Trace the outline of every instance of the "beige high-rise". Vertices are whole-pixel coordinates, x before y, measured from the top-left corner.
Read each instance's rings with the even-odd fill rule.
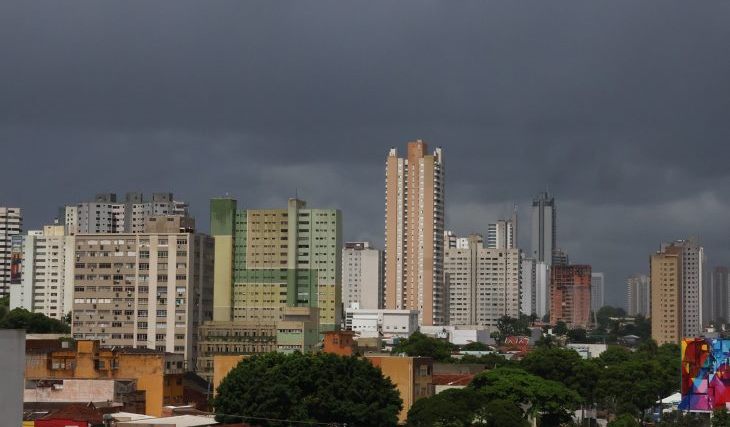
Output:
[[[444,170],[442,150],[438,147],[432,154],[428,154],[427,144],[418,140],[408,143],[407,158],[399,157],[396,148],[391,149],[386,162],[385,243],[385,307],[389,309],[414,309],[419,311],[419,324],[424,325],[438,325],[447,323],[447,290],[444,285],[443,270],[444,244],[443,240],[444,224]]]
[[[673,246],[651,256],[650,264],[651,290],[651,324],[652,338],[660,345],[667,343],[673,343],[678,344],[682,338],[681,293],[682,276],[681,249]]]

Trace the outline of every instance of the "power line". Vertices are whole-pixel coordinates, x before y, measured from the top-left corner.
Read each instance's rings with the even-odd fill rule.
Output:
[[[216,412],[206,412],[210,415],[217,415],[245,419],[265,421],[285,422],[292,423],[300,424],[317,425],[321,425],[335,427],[341,426],[343,427],[347,427],[347,423],[329,422],[324,422],[308,421],[300,420],[280,419],[261,417],[247,416],[235,414],[227,414]]]

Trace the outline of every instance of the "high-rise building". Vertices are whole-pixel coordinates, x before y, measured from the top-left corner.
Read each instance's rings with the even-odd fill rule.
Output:
[[[651,324],[652,338],[660,345],[667,343],[678,344],[682,338],[682,309],[681,305],[682,297],[682,253],[681,248],[671,247],[662,250],[650,257],[651,295]]]
[[[515,318],[520,315],[521,253],[519,249],[506,249],[484,248],[482,235],[471,235],[467,238],[469,242],[468,248],[448,248],[445,253],[444,271],[448,287],[449,305],[448,309],[450,325],[475,325],[496,327],[499,319],[505,315]]]
[[[651,289],[649,277],[642,274],[638,274],[632,276],[627,279],[628,293],[627,315],[634,316],[640,315],[647,317],[651,315]]]
[[[215,320],[266,321],[275,323],[281,319],[283,307],[317,307],[320,313],[320,329],[333,330],[341,324],[342,228],[340,210],[307,208],[304,201],[290,198],[287,209],[252,209],[236,210],[236,200],[224,198],[211,200],[211,226],[216,248],[215,285]]]
[[[342,254],[342,302],[347,308],[356,306],[362,309],[377,309],[383,307],[383,252],[371,246],[369,242],[346,242]]]
[[[13,236],[21,234],[22,230],[22,213],[20,208],[0,207],[0,296],[9,296],[11,280],[11,267],[13,263],[12,256],[12,240]]]
[[[556,209],[554,197],[547,192],[543,192],[533,199],[532,228],[532,258],[535,258],[537,262],[543,262],[550,267],[553,263],[553,251],[557,249],[556,238]]]
[[[512,217],[509,219],[502,219],[488,225],[486,244],[486,248],[513,249],[518,246],[517,239],[517,210],[515,205]]]
[[[569,256],[567,252],[562,249],[557,248],[553,250],[552,261],[552,265],[560,265],[565,266],[570,264]]]
[[[19,308],[24,308],[30,311],[41,313],[49,317],[60,320],[72,310],[74,282],[74,237],[66,235],[62,225],[45,226],[42,230],[32,230],[20,241],[21,243],[17,249],[19,258],[22,259],[22,270],[20,280],[11,284],[10,297],[10,309]]]
[[[604,296],[604,289],[605,285],[604,278],[604,273],[595,272],[591,274],[591,310],[596,313],[597,313],[599,309],[605,305]]]
[[[703,327],[702,299],[704,287],[704,249],[694,237],[687,240],[678,240],[674,242],[662,244],[661,252],[676,253],[680,256],[680,266],[682,270],[681,279],[681,334],[686,337],[699,336]]]
[[[431,154],[427,154],[427,144],[419,140],[408,143],[407,157],[399,157],[396,148],[391,149],[386,161],[385,212],[385,307],[389,309],[410,309],[419,311],[419,322],[423,325],[441,325],[448,321],[447,309],[448,299],[443,277],[444,238],[444,183],[445,175],[442,149],[438,148]]]
[[[144,232],[147,217],[165,215],[185,217],[189,215],[187,203],[174,200],[172,193],[153,193],[151,199],[145,199],[142,193],[131,192],[126,194],[124,201],[117,201],[116,193],[100,193],[95,196],[94,200],[66,206],[60,210],[56,223],[65,225],[67,234],[120,233],[139,233]]]
[[[729,283],[728,278],[728,268],[724,266],[718,266],[713,269],[710,280],[708,296],[709,302],[707,305],[709,312],[706,317],[706,322],[714,322],[720,324],[728,322],[728,313],[730,312],[728,306],[730,304],[728,288]]]
[[[549,270],[546,264],[542,262],[538,262],[532,258],[522,258],[522,274],[520,288],[521,314],[530,315],[535,314],[540,320],[549,312]]]
[[[146,233],[80,234],[75,235],[74,298],[73,303],[72,332],[75,339],[98,339],[105,347],[149,348],[167,352],[183,354],[189,367],[195,366],[197,349],[197,329],[203,322],[212,318],[213,256],[213,242],[210,236],[191,232],[189,221],[179,216],[154,216],[147,219]]]
[[[550,292],[550,323],[554,325],[559,321],[563,321],[571,328],[587,328],[590,322],[591,288],[591,265],[553,265],[551,269]]]

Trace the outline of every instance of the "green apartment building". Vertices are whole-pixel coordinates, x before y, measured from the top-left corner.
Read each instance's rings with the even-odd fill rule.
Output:
[[[214,239],[215,250],[213,322],[200,329],[201,342],[211,353],[254,353],[262,350],[260,331],[273,327],[281,344],[277,348],[283,351],[295,349],[308,350],[316,344],[320,333],[336,329],[340,324],[342,315],[341,288],[342,215],[338,209],[307,209],[305,201],[290,199],[286,209],[238,209],[236,200],[229,198],[211,199],[211,234]],[[299,319],[304,319],[301,334],[293,327]],[[210,340],[216,329],[225,336],[218,340]],[[302,307],[311,309],[309,314],[302,313]],[[236,329],[240,330],[239,334],[230,336]],[[201,347],[201,355],[207,351]]]

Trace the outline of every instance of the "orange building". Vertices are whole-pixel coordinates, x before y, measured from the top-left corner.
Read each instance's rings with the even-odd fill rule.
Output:
[[[323,352],[335,354],[342,356],[351,356],[357,352],[357,344],[354,339],[355,332],[351,331],[329,331],[324,334]]]
[[[213,355],[213,366],[212,391],[214,395],[218,387],[222,381],[228,374],[235,367],[244,359],[251,356],[249,355],[227,355],[223,354],[219,355]]]
[[[166,354],[151,349],[113,348],[101,348],[99,341],[80,340],[75,342],[67,342],[63,348],[57,350],[36,352],[26,351],[25,381],[33,380],[60,379],[110,379],[135,381],[137,390],[145,392],[145,411],[147,415],[161,416],[165,392],[164,379],[166,371]],[[180,357],[180,365],[177,367],[177,361],[172,361],[169,371],[183,368],[183,361]],[[168,390],[166,395],[171,396],[177,394],[175,390]]]
[[[408,412],[417,399],[434,396],[433,371],[433,359],[424,357],[407,357],[384,355],[366,355],[366,359],[370,361],[374,366],[380,368],[384,376],[389,378],[397,388],[403,401],[403,406],[399,416],[399,422],[402,423],[406,422]]]
[[[554,325],[561,321],[565,322],[569,328],[587,328],[590,322],[591,298],[591,265],[552,265],[551,270],[550,295],[550,323]]]

